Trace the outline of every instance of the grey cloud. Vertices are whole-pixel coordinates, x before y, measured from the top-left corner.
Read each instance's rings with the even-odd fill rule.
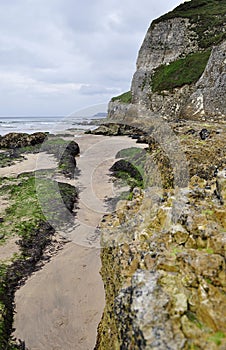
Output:
[[[11,113],[24,114],[28,113],[37,114],[56,114],[60,111],[68,112],[88,104],[107,102],[111,96],[129,88],[139,48],[152,19],[171,9],[183,1],[177,0],[160,1],[156,0],[108,0],[82,0],[34,0],[6,1],[0,0],[0,114]]]
[[[9,66],[22,66],[35,68],[48,69],[52,69],[54,68],[54,64],[49,62],[49,61],[44,59],[41,57],[29,52],[28,50],[22,48],[2,49],[0,47],[0,65],[5,67]]]
[[[82,85],[80,89],[79,90],[80,93],[84,95],[109,95],[116,94],[120,92],[120,90],[115,88],[108,88],[103,86],[97,85]]]

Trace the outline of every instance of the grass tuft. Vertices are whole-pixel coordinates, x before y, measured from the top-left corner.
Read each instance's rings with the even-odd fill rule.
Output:
[[[131,103],[132,101],[132,95],[131,91],[127,91],[129,92],[126,92],[118,96],[112,98],[111,101],[111,102],[118,101],[124,103]]]
[[[201,76],[205,68],[209,58],[210,54],[210,50],[206,50],[208,51],[194,53],[189,55],[185,58],[176,60],[168,65],[163,65],[157,68],[154,73],[151,84],[153,92],[160,92],[164,90],[172,91],[174,88],[178,88],[186,84],[191,84],[197,82]]]

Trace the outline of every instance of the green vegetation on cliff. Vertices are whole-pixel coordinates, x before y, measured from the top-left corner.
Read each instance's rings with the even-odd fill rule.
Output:
[[[111,101],[112,102],[118,101],[124,103],[131,103],[132,99],[132,96],[131,91],[127,91],[129,92],[126,92],[118,96],[112,98]]]
[[[151,81],[152,87],[152,92],[160,92],[164,90],[172,90],[173,88],[180,87],[186,84],[191,84],[197,82],[201,76],[205,68],[209,58],[210,54],[210,50],[203,52],[198,52],[191,54],[184,58],[176,60],[168,65],[162,65],[156,69]]]
[[[170,92],[173,88],[180,87],[186,84],[192,84],[197,82],[204,70],[208,61],[212,47],[223,41],[226,37],[226,33],[223,29],[226,21],[226,1],[208,0],[191,0],[180,5],[170,12],[153,21],[152,26],[160,22],[178,17],[186,18],[190,19],[191,25],[191,30],[195,32],[197,36],[199,48],[199,51],[188,55],[184,58],[180,58],[168,65],[163,65],[157,68],[152,78],[152,92],[160,92],[164,90],[169,90]]]
[[[226,0],[192,0],[182,4],[177,7],[172,11],[162,16],[155,20],[152,25],[154,25],[162,21],[172,19],[176,17],[189,18],[194,25],[193,29],[198,36],[199,42],[200,47],[205,48],[218,44],[223,41],[226,37],[226,33],[222,31],[222,26],[225,25],[226,13]]]

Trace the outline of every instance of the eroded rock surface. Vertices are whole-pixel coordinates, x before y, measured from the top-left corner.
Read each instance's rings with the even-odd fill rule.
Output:
[[[200,138],[201,124],[189,123],[182,125],[171,125],[180,140],[182,149],[186,155],[189,175],[187,187],[181,188],[175,202],[176,192],[168,168],[164,166],[164,153],[156,142],[149,141],[150,154],[146,169],[148,173],[150,164],[157,164],[162,177],[160,182],[152,185],[150,181],[144,190],[134,189],[132,201],[123,200],[118,203],[115,213],[104,217],[102,224],[102,268],[101,272],[104,283],[106,296],[106,307],[100,324],[96,349],[187,349],[200,349],[223,350],[226,346],[226,320],[225,316],[226,296],[225,254],[226,242],[226,173],[225,142],[226,130],[214,124],[208,125],[209,137],[204,140]],[[180,216],[175,220],[173,210],[179,202],[181,211]]]

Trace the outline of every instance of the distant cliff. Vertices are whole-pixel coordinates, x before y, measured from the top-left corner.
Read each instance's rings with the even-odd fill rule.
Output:
[[[134,114],[134,110],[141,106],[145,108],[156,116],[160,115],[170,120],[189,118],[205,120],[207,119],[220,120],[226,116],[225,88],[226,72],[226,1],[208,0],[192,0],[181,5],[165,15],[153,21],[147,33],[138,55],[137,68],[132,80],[131,91],[120,96],[113,98],[109,105],[109,118],[123,119],[131,113]]]

